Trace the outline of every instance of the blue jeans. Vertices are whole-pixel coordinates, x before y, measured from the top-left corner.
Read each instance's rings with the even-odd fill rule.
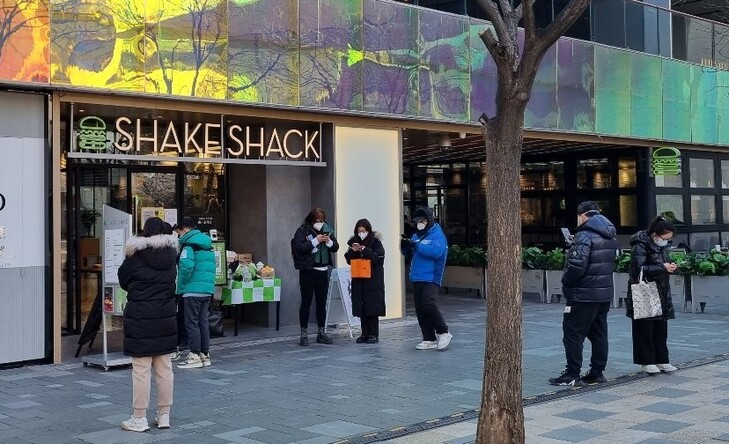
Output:
[[[189,345],[191,353],[200,354],[201,352],[205,354],[209,354],[209,342],[210,338],[209,327],[209,308],[211,296],[203,297],[197,297],[189,296],[183,298],[184,304],[185,328],[187,332]]]

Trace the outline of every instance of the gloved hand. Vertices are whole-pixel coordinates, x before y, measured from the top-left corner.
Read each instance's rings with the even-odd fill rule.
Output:
[[[401,250],[408,251],[414,246],[414,244],[411,239],[401,239],[400,244],[400,246]]]

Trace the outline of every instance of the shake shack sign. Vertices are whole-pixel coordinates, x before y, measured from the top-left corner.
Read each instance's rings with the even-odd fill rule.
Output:
[[[81,158],[85,157],[119,159],[167,161],[171,160],[192,161],[217,161],[229,163],[300,163],[323,165],[322,151],[321,124],[302,123],[298,126],[287,122],[265,125],[248,125],[231,120],[220,119],[216,121],[197,122],[131,118],[122,116],[110,122],[95,116],[86,116],[77,121],[75,137],[76,145],[68,157]]]

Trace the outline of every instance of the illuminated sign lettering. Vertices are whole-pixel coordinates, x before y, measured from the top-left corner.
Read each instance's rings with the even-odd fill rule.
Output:
[[[681,174],[681,153],[678,149],[670,147],[663,147],[659,148],[654,148],[652,154],[652,169],[654,176],[675,176]]]

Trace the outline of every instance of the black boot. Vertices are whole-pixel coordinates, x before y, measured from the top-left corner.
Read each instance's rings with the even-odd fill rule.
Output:
[[[307,346],[309,345],[307,328],[302,328],[301,330],[301,334],[299,344],[301,346]]]
[[[325,331],[325,327],[319,327],[318,329],[317,340],[316,338],[317,343],[326,344],[333,344],[333,340],[327,335]]]

